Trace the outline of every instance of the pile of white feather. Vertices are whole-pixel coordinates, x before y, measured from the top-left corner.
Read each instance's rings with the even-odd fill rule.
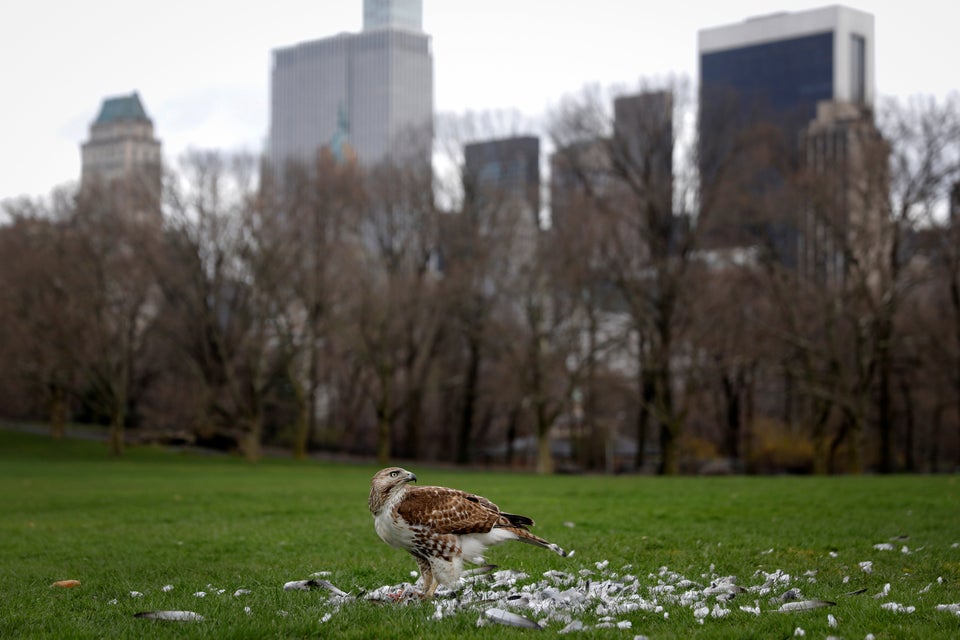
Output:
[[[815,569],[796,576],[777,569],[771,572],[759,570],[742,580],[736,576],[717,574],[712,564],[707,571],[691,577],[666,567],[639,577],[630,565],[614,567],[606,559],[570,571],[550,570],[539,576],[488,566],[464,573],[459,590],[439,589],[432,603],[434,620],[467,613],[476,613],[478,626],[497,624],[567,633],[604,628],[632,630],[639,616],[689,616],[702,625],[740,611],[753,615],[781,615],[799,611],[833,607],[843,599],[866,595],[868,588],[852,589],[872,571],[871,561],[855,563],[854,577],[846,576],[843,581],[853,590],[838,594],[824,594]],[[359,599],[397,606],[420,601],[418,585],[406,582],[348,594],[328,581],[329,572],[317,572],[308,579],[289,581],[282,587],[287,591],[310,590],[322,593],[329,608],[318,621],[322,624],[332,619],[342,608]],[[914,594],[898,593],[888,582],[876,593],[865,596],[877,599],[879,608],[900,614],[913,614],[918,607],[895,600],[909,598]],[[205,618],[191,611],[140,612],[137,617],[161,620],[200,621]],[[936,605],[933,609],[960,616],[960,603]],[[220,595],[230,592],[208,585],[208,591],[193,593],[197,599],[210,593]],[[832,613],[826,615],[831,629],[841,625]],[[232,596],[237,599],[252,593],[247,589],[237,589]],[[928,593],[932,584],[921,589],[917,595]],[[891,551],[886,546],[876,546],[877,551]],[[837,600],[820,599],[826,595]]]

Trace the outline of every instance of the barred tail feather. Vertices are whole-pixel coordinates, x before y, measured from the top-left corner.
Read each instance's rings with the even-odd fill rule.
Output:
[[[549,549],[562,557],[567,557],[568,553],[559,546],[533,534],[521,527],[503,527],[516,535],[518,541],[540,547]]]

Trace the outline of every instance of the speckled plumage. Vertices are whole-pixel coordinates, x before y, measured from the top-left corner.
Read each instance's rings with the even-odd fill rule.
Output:
[[[498,506],[486,498],[455,489],[435,486],[416,487],[409,484],[416,481],[415,475],[399,467],[382,469],[372,477],[369,504],[378,536],[387,544],[408,551],[417,561],[423,581],[423,596],[430,598],[439,584],[455,589],[462,572],[464,560],[476,564],[484,562],[483,554],[488,547],[509,540],[515,540],[550,549],[562,556],[567,556],[563,549],[529,532],[528,527],[535,523],[529,517],[501,512]]]

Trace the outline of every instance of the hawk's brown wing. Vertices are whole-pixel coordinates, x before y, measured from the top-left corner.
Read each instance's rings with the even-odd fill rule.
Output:
[[[454,489],[428,486],[429,487],[410,487],[397,508],[397,513],[412,525],[427,525],[436,533],[455,534],[489,532],[501,518],[499,507],[485,498]]]

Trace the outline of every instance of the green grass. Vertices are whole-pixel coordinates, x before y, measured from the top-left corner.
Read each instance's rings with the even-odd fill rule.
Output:
[[[328,570],[332,584],[354,593],[408,580],[416,565],[407,555],[378,541],[365,505],[372,466],[268,460],[254,467],[233,458],[134,448],[123,459],[108,459],[101,443],[52,442],[37,436],[0,431],[0,637],[114,638],[143,637],[277,638],[322,637],[395,638],[438,637],[511,638],[537,632],[498,626],[476,627],[480,609],[434,621],[434,604],[384,605],[358,599],[335,610],[322,592],[285,592],[282,584]],[[501,567],[522,570],[536,580],[548,569],[576,572],[608,559],[612,570],[635,574],[645,586],[654,586],[661,566],[703,583],[713,576],[736,575],[741,586],[759,585],[758,570],[789,572],[805,596],[837,601],[831,609],[785,614],[772,612],[767,597],[747,592],[730,603],[730,615],[698,624],[690,607],[665,603],[666,614],[635,611],[615,618],[633,624],[630,630],[592,629],[569,637],[628,638],[788,638],[800,626],[810,638],[947,638],[960,637],[960,617],[934,608],[960,600],[960,538],[960,478],[954,476],[717,478],[557,477],[444,470],[415,466],[422,484],[447,484],[486,495],[507,510],[535,517],[537,533],[577,553],[567,560],[528,545],[508,544],[492,549],[487,558]],[[205,616],[205,621],[179,623],[134,619],[135,612],[166,609],[191,610]],[[913,614],[886,612],[879,604],[892,601],[917,608]],[[876,551],[872,545],[908,534],[895,551]],[[82,581],[77,589],[54,589],[50,583],[64,578]],[[763,612],[758,616],[738,609],[758,602]],[[873,560],[873,573],[861,572],[858,562]],[[861,587],[869,591],[860,597],[842,595]],[[872,598],[891,582],[889,597]],[[591,626],[596,615],[575,615]],[[828,612],[839,622],[836,629],[828,627]],[[803,574],[816,570],[815,583]],[[251,593],[234,597],[242,587]]]

